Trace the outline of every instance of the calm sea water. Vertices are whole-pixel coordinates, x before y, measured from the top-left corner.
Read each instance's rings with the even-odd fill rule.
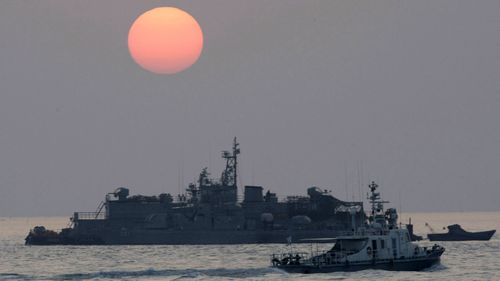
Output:
[[[373,270],[368,270],[352,273],[341,273],[302,275],[290,275],[269,267],[269,255],[273,252],[286,249],[284,245],[222,245],[200,246],[24,246],[24,238],[30,228],[36,225],[43,225],[53,229],[64,228],[69,218],[0,218],[0,280],[178,280],[182,279],[195,280],[373,280],[454,280],[500,280],[500,238],[497,232],[490,242],[440,242],[446,249],[440,264],[422,272],[392,272]],[[401,215],[404,222],[411,216],[417,234],[426,234],[428,230],[423,223],[428,222],[436,231],[449,224],[458,223],[468,230],[479,230],[500,229],[500,211],[487,213],[418,213]],[[293,245],[306,251],[310,250],[311,245]],[[325,249],[332,245],[322,244],[313,248]],[[421,244],[432,244],[430,241]]]

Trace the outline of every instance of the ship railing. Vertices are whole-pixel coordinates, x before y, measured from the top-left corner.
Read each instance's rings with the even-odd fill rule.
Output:
[[[73,216],[72,221],[83,220],[102,220],[106,219],[105,213],[101,212],[75,212]]]
[[[341,264],[345,263],[346,257],[351,254],[350,253],[346,251],[341,251],[343,252],[336,252],[332,255],[333,254],[329,252],[325,252],[318,254],[311,258],[311,263],[316,266],[328,265],[335,264]]]
[[[349,255],[355,253],[347,251],[336,252],[333,256],[330,252],[318,251],[311,251],[310,253],[300,252],[291,252],[271,255],[271,261],[274,265],[278,264],[283,265],[311,264],[317,266],[332,264],[338,264],[345,263],[345,258]]]
[[[303,260],[307,260],[312,256],[307,253],[303,252],[289,252],[285,253],[273,254],[271,256],[271,262],[275,264],[277,262],[281,264],[295,264],[305,261]]]
[[[389,230],[385,229],[362,229],[364,230],[346,231],[341,231],[337,232],[338,236],[357,236],[376,235],[387,235],[389,232]]]
[[[98,207],[96,211],[95,218],[97,218],[101,213],[106,204],[106,202],[105,201],[101,201],[101,202]]]

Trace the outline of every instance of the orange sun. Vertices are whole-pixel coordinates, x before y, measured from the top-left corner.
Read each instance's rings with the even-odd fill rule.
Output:
[[[145,69],[158,74],[173,74],[187,69],[197,61],[201,53],[203,45],[203,33],[197,21],[188,13],[180,9],[172,7],[159,7],[148,11],[139,16],[131,26],[128,36],[128,44],[130,53],[135,62]]]

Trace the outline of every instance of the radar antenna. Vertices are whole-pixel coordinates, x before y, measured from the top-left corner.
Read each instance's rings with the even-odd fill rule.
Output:
[[[237,156],[240,152],[239,144],[235,136],[233,140],[233,145],[232,152],[226,151],[222,151],[222,158],[226,159],[226,167],[222,174],[221,179],[221,184],[224,186],[237,186]]]
[[[388,203],[390,202],[381,200],[380,192],[376,192],[376,191],[379,186],[378,186],[373,180],[369,186],[371,194],[368,197],[369,200],[372,207],[371,210],[371,217],[373,219],[377,213],[382,213],[384,209],[383,206],[384,203]]]

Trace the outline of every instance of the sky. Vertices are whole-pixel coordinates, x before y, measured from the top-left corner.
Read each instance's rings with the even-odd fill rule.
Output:
[[[132,194],[154,195],[164,192],[176,194],[196,178],[203,167],[208,166],[213,176],[218,177],[224,167],[219,151],[230,148],[235,135],[241,144],[239,189],[246,185],[261,185],[282,197],[306,194],[306,187],[315,186],[330,190],[339,199],[362,200],[366,195],[368,182],[375,179],[381,186],[382,196],[404,212],[469,211],[500,211],[500,15],[500,1],[423,0],[419,1],[151,1],[116,0],[103,1],[46,0],[42,1],[0,1],[0,216],[69,216],[75,211],[94,211],[106,194],[121,186],[128,187]],[[157,75],[144,70],[131,59],[127,45],[128,30],[141,13],[159,6],[173,6],[185,10],[198,20],[204,34],[204,47],[199,61],[186,71],[173,75]]]

